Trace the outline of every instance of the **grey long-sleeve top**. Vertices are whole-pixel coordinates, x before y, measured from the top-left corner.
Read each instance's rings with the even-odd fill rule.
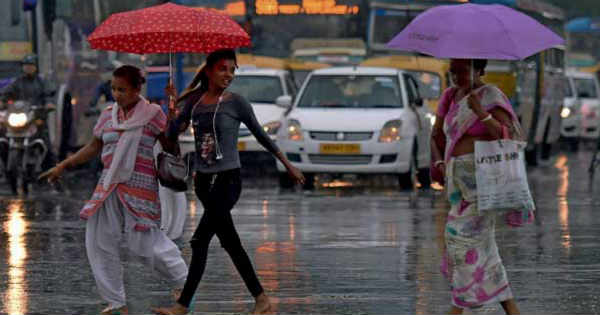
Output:
[[[194,133],[196,151],[194,169],[202,173],[214,173],[233,169],[241,167],[237,146],[240,123],[244,123],[263,147],[275,155],[279,150],[277,146],[265,132],[256,119],[252,106],[241,96],[235,93],[225,92],[215,115],[216,104],[200,104],[201,92],[196,90],[187,98],[183,109],[176,119],[170,122],[167,135],[172,141],[176,140],[180,132],[186,129],[191,120]],[[223,156],[221,160],[215,158],[218,148]],[[215,123],[213,128],[213,118]],[[213,135],[216,130],[216,136]]]

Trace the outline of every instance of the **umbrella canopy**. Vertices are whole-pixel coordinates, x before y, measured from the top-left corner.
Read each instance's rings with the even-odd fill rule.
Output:
[[[88,38],[92,48],[97,49],[140,54],[157,53],[190,52],[208,53],[220,49],[231,49],[250,45],[250,37],[236,22],[229,17],[213,9],[196,9],[169,3],[143,9],[114,14],[101,24]]]
[[[388,43],[387,47],[400,50],[427,54],[439,58],[517,60],[523,59],[536,53],[555,46],[564,44],[564,40],[553,32],[532,18],[515,10],[502,5],[486,5],[464,4],[439,6],[432,8],[417,16],[403,31],[398,34]]]

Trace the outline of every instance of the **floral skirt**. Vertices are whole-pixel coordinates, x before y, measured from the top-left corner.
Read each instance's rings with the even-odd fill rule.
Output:
[[[470,154],[453,158],[447,167],[447,189],[451,208],[448,215],[445,231],[446,254],[441,270],[450,281],[452,293],[452,304],[461,308],[474,308],[511,299],[513,295],[508,281],[505,269],[500,258],[495,238],[496,213],[479,213],[477,206],[477,195],[474,156]]]

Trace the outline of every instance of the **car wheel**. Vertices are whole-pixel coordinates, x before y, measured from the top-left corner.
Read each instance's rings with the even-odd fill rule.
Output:
[[[407,172],[405,173],[400,173],[398,176],[398,181],[400,189],[401,190],[412,190],[413,188],[412,172]]]
[[[532,149],[527,150],[526,148],[525,153],[525,159],[527,163],[528,166],[538,166],[539,160],[539,144],[534,144]]]
[[[579,150],[579,138],[574,137],[569,139],[568,140],[568,145],[570,152],[578,152]]]
[[[305,181],[302,188],[304,189],[302,190],[314,190],[315,188],[315,174],[308,173],[304,173]]]
[[[431,185],[430,169],[428,168],[421,168],[420,170],[419,168],[417,175],[417,179],[420,184],[422,189],[429,189]]]
[[[550,121],[546,126],[542,143],[541,144],[540,157],[542,160],[547,161],[550,159],[552,149],[552,145],[551,143],[547,143],[548,135],[549,137],[550,127],[552,122]]]
[[[294,183],[290,176],[286,173],[279,173],[279,184],[280,188],[286,189],[290,189],[294,187]]]
[[[414,159],[411,159],[411,160],[409,168],[407,172],[399,173],[398,176],[398,181],[400,190],[411,190],[414,188],[413,177],[413,169],[415,164]]]

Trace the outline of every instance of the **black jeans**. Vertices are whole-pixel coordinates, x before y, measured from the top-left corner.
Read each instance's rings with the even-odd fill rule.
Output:
[[[251,294],[256,297],[262,293],[263,289],[257,277],[250,260],[242,245],[234,225],[230,211],[238,200],[241,193],[241,181],[239,168],[214,174],[207,174],[197,173],[195,179],[195,191],[204,208],[204,213],[191,241],[192,257],[187,278],[178,303],[186,307],[190,306],[191,301],[205,270],[209,245],[212,238],[216,234],[220,241],[222,247],[227,251]]]

